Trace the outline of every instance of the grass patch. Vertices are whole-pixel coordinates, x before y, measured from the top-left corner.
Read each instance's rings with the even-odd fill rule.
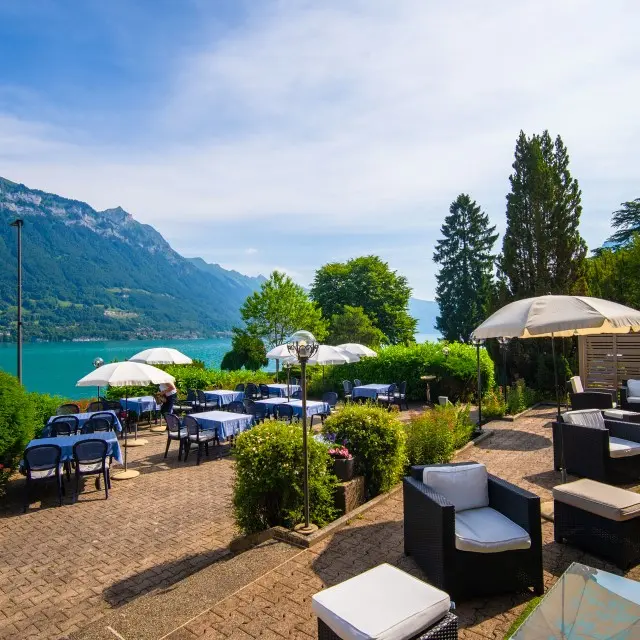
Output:
[[[504,640],[509,640],[515,633],[523,623],[533,610],[539,603],[543,596],[537,596],[530,600],[520,614],[512,624],[505,636]]]

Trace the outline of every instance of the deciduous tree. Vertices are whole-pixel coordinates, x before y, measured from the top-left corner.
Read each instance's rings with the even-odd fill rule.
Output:
[[[385,338],[384,334],[373,324],[371,320],[364,312],[363,307],[353,307],[345,304],[341,313],[335,314],[331,317],[328,340],[329,344],[335,345],[345,343],[357,343],[365,345],[371,348],[377,348],[384,342]]]

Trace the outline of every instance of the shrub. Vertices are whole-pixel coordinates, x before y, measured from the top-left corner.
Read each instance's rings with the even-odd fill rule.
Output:
[[[47,394],[33,392],[27,394],[28,398],[28,402],[32,405],[34,412],[34,421],[35,437],[39,437],[49,418],[55,414],[56,410],[61,404],[65,403],[65,399],[60,396],[54,396]]]
[[[507,413],[511,415],[515,415],[532,406],[536,401],[536,395],[535,391],[527,387],[524,380],[520,379],[513,385],[508,388],[507,393]]]
[[[503,393],[502,388],[498,387],[494,387],[485,393],[482,402],[482,415],[483,421],[504,417],[506,410],[506,406]]]
[[[35,410],[27,394],[16,378],[4,372],[0,372],[0,492],[2,492],[8,478],[17,465],[22,456],[27,443],[34,437],[35,429]]]
[[[430,383],[432,399],[439,395],[448,396],[452,401],[463,400],[470,400],[475,392],[477,380],[476,348],[467,344],[438,342],[432,343],[415,344],[410,346],[396,345],[382,348],[376,358],[364,358],[356,363],[325,368],[326,388],[342,392],[342,380],[358,378],[365,383],[389,383],[407,381],[407,397],[412,400],[424,400],[426,396],[426,383],[419,378],[426,375],[434,375],[437,379]],[[484,388],[492,388],[494,384],[494,363],[485,349],[481,349],[481,368]],[[310,391],[316,396],[320,390],[321,377],[314,377]]]
[[[356,472],[364,476],[367,495],[371,497],[390,490],[401,478],[406,463],[404,429],[396,414],[370,404],[352,404],[347,405],[339,412],[329,417],[325,422],[323,428],[324,434],[335,438],[336,442],[344,444],[354,456],[356,460]]]
[[[420,414],[414,414],[405,425],[407,436],[407,450],[408,464],[413,465],[443,463],[449,462],[456,450],[468,442],[474,427],[470,419],[470,405],[448,405],[444,406],[436,406],[432,409]]]
[[[269,421],[244,432],[237,438],[235,447],[236,471],[233,500],[236,523],[246,533],[253,533],[278,525],[290,528],[303,520],[303,436],[300,425]],[[330,460],[327,445],[308,437],[309,468],[310,515],[313,522],[321,526],[333,520],[337,514],[333,505],[333,496],[337,480],[329,471]]]

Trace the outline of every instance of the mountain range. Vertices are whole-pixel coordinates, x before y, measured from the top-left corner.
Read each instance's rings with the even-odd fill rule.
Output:
[[[98,211],[85,203],[30,188],[0,177],[0,318],[0,340],[10,340],[15,336],[16,292],[16,230],[8,225],[16,218],[23,218],[23,312],[25,340],[166,338],[173,337],[196,338],[227,331],[241,322],[239,310],[246,297],[261,286],[264,276],[250,277],[197,258],[186,258],[177,253],[152,226],[140,223],[120,207]],[[437,307],[435,302],[411,299],[410,313],[419,320],[418,332],[432,334]]]

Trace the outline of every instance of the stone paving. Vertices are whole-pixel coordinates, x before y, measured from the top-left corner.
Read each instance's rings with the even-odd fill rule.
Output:
[[[205,458],[198,468],[193,454],[186,463],[177,461],[177,444],[173,442],[167,460],[163,460],[166,435],[145,432],[141,433],[149,442],[144,447],[129,448],[130,467],[142,471],[137,479],[112,483],[109,499],[96,490],[91,479],[85,480],[85,488],[76,504],[71,504],[71,485],[67,485],[65,505],[58,508],[55,491],[34,490],[34,499],[43,496],[43,502],[34,502],[26,516],[22,512],[22,492],[24,479],[10,481],[8,497],[0,502],[0,638],[56,638],[65,636],[99,618],[112,607],[117,607],[146,592],[171,585],[229,553],[228,544],[236,534],[231,511],[231,490],[233,478],[233,461],[226,459]]]

